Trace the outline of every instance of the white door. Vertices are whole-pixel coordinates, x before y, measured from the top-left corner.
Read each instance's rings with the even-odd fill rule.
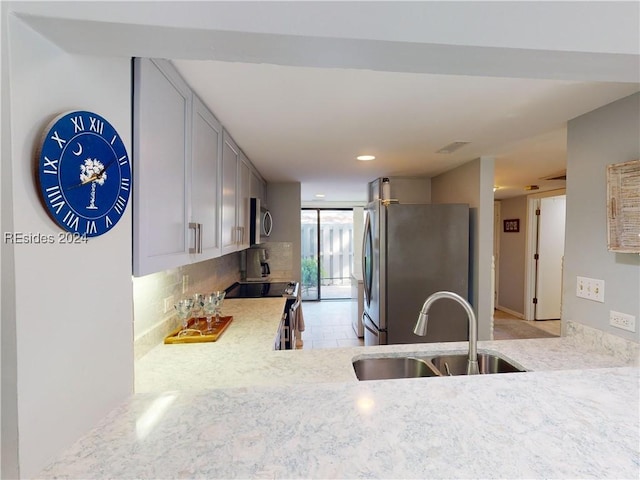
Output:
[[[566,195],[541,198],[540,203],[538,221],[538,234],[536,290],[535,320],[559,319],[561,315],[562,267],[564,249],[565,227]]]

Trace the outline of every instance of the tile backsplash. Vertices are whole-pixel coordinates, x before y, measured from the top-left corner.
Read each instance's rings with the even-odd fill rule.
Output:
[[[293,244],[290,242],[267,242],[260,245],[260,247],[265,248],[267,252],[270,271],[270,279],[273,281],[290,281],[298,277],[293,274]]]
[[[135,358],[138,359],[163,341],[168,334],[178,326],[179,321],[173,308],[173,303],[181,298],[197,293],[205,293],[217,290],[222,290],[240,280],[239,263],[239,253],[234,253],[221,257],[133,279],[134,317],[134,346]],[[169,312],[164,312],[165,299],[173,297]],[[183,294],[183,282],[186,282],[186,290]]]

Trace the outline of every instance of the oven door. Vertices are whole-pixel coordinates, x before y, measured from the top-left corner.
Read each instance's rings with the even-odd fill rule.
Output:
[[[285,310],[278,328],[278,332],[276,336],[275,345],[275,350],[291,350],[295,349],[296,343],[296,319],[299,312],[300,304],[301,304],[300,300],[288,299],[285,306]]]
[[[288,342],[290,341],[289,336],[289,330],[286,326],[287,316],[286,311],[282,316],[276,335],[274,343],[274,350],[285,350]]]
[[[386,330],[379,330],[377,326],[373,322],[366,312],[362,316],[364,331],[364,342],[365,346],[382,345],[387,345],[387,334]]]

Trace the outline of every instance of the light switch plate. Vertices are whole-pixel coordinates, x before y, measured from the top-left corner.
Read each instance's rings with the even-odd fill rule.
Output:
[[[175,296],[171,295],[165,298],[164,297],[163,313],[167,313],[172,310],[175,302],[174,297]]]
[[[605,284],[604,280],[578,276],[577,278],[576,291],[576,295],[579,297],[602,303],[604,303],[604,290]]]

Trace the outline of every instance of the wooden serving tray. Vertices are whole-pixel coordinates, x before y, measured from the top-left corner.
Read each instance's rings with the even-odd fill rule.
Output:
[[[216,324],[212,324],[212,333],[205,333],[207,329],[206,319],[204,317],[196,319],[193,318],[189,320],[188,327],[191,330],[188,335],[178,336],[178,335],[182,330],[182,326],[173,331],[170,335],[165,338],[164,343],[166,344],[189,343],[216,342],[222,334],[227,328],[233,319],[233,316],[220,316],[220,323]],[[196,333],[201,331],[201,334]]]

